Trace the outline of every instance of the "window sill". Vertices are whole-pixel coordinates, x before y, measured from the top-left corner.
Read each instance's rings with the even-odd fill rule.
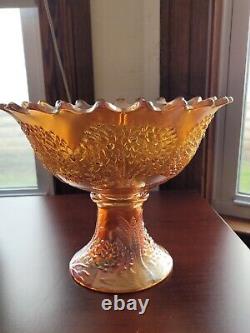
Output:
[[[249,235],[250,237],[250,219],[244,219],[228,216],[222,216],[224,219],[230,226],[235,232],[242,234]]]

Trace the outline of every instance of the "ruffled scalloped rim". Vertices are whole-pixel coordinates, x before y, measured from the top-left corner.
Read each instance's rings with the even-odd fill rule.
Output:
[[[168,102],[167,103],[166,99],[161,97],[155,101],[148,101],[143,98],[140,98],[130,105],[125,99],[119,98],[114,103],[108,102],[103,99],[98,100],[92,106],[82,100],[78,100],[73,104],[63,101],[57,101],[54,106],[51,105],[43,101],[39,101],[38,103],[28,102],[23,102],[21,106],[15,103],[4,104],[0,104],[0,109],[11,112],[12,111],[23,113],[29,113],[29,110],[44,112],[50,114],[56,114],[63,110],[79,114],[93,112],[98,109],[107,109],[116,112],[129,112],[137,110],[144,107],[153,111],[168,111],[177,107],[182,107],[188,110],[198,109],[205,107],[220,107],[233,102],[233,97],[221,97],[223,98],[211,97],[203,100],[201,97],[195,97],[187,101],[182,96]]]

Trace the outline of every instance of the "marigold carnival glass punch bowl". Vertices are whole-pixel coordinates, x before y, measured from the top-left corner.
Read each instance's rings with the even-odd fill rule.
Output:
[[[145,229],[142,214],[142,206],[152,188],[174,177],[187,165],[194,155],[216,111],[225,105],[232,102],[232,98],[225,97],[218,99],[214,97],[202,100],[199,96],[187,101],[182,97],[169,102],[162,98],[154,102],[141,99],[130,105],[122,98],[112,104],[102,100],[98,101],[92,106],[82,101],[77,101],[74,105],[61,101],[57,102],[55,107],[43,102],[34,103],[24,102],[21,107],[14,103],[0,104],[0,109],[9,113],[17,120],[39,159],[52,174],[71,185],[91,192],[91,199],[98,205],[98,212],[96,229],[90,242],[74,255],[70,263],[70,271],[75,281],[84,286],[98,291],[116,293],[131,292],[146,289],[158,283],[168,276],[173,266],[173,261],[169,253],[162,247],[156,244]]]

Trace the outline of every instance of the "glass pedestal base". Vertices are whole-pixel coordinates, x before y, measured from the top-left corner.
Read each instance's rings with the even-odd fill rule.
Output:
[[[100,195],[92,194],[92,199],[98,204],[98,215],[96,229],[92,240],[82,249],[74,255],[70,263],[70,271],[75,281],[85,287],[102,292],[115,293],[122,293],[133,292],[149,288],[166,278],[171,272],[173,265],[173,260],[167,251],[162,247],[156,244],[148,234],[144,226],[142,215],[142,204],[147,198],[146,194],[139,194],[132,197],[120,198],[108,198]]]

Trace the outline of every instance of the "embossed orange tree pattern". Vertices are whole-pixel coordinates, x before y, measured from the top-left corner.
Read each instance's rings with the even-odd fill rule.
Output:
[[[133,183],[133,180],[141,180],[158,175],[164,175],[167,179],[171,178],[181,171],[194,155],[207,128],[213,116],[208,116],[192,129],[185,139],[181,144],[178,141],[176,130],[172,128],[158,128],[149,126],[139,127],[134,127],[99,124],[90,127],[82,132],[80,143],[76,149],[72,150],[64,139],[57,136],[51,131],[45,131],[42,127],[34,126],[25,123],[21,123],[22,128],[29,140],[38,157],[47,168],[51,172],[75,183],[89,183],[95,186],[101,186],[105,184],[111,187],[117,184],[122,185],[129,182]]]

